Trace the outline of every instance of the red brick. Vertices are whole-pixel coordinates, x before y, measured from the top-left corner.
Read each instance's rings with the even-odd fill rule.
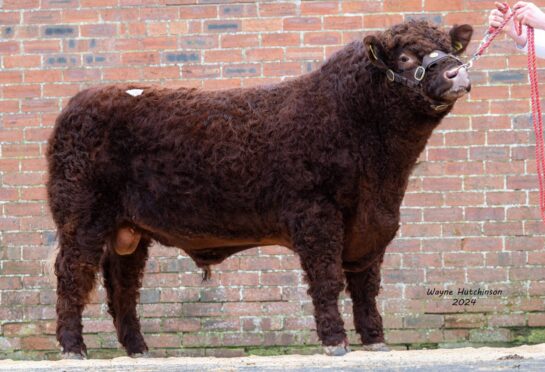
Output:
[[[268,19],[242,19],[242,25],[241,30],[245,32],[269,32],[282,31],[283,27],[283,20],[280,18],[272,18]]]
[[[484,190],[501,189],[504,187],[505,181],[504,177],[500,176],[472,176],[464,179],[464,189],[469,191],[472,190]]]
[[[167,66],[163,67],[145,67],[142,71],[142,78],[149,80],[172,79],[178,79],[180,76],[180,70],[178,66]]]
[[[118,35],[117,26],[114,24],[97,24],[93,25],[82,25],[80,28],[81,32],[81,36],[86,37],[112,37]]]
[[[19,24],[21,19],[21,14],[20,12],[12,11],[13,12],[5,11],[3,10],[0,14],[0,24],[7,25],[12,25]]]
[[[338,1],[322,1],[318,2],[301,2],[301,14],[306,15],[317,15],[336,14],[340,8],[339,5],[340,5]]]
[[[215,78],[220,76],[220,69],[218,66],[214,65],[202,66],[204,65],[184,65],[182,68],[182,77],[185,78],[207,78],[205,79]]]
[[[246,50],[246,56],[249,61],[272,61],[276,60],[277,61],[282,60],[284,53],[281,48],[261,48],[259,49],[252,49]]]
[[[286,60],[315,60],[319,61],[323,59],[324,55],[322,47],[294,47],[286,49]]]
[[[458,191],[462,189],[462,179],[457,177],[458,178],[449,178],[443,177],[441,178],[426,178],[423,182],[423,186],[426,191]]]
[[[100,21],[99,12],[95,10],[85,10],[81,9],[75,10],[66,9],[62,11],[62,18],[61,23],[79,23],[96,22]]]
[[[384,5],[382,1],[370,0],[356,0],[354,1],[346,0],[341,1],[342,13],[377,13],[383,10],[383,5]]]
[[[52,350],[56,349],[56,341],[54,336],[45,337],[43,336],[31,336],[29,337],[25,337],[21,338],[21,347],[26,350]]]
[[[348,30],[361,29],[363,26],[363,18],[360,16],[332,16],[324,18],[324,29],[329,30]]]
[[[480,328],[484,327],[485,323],[485,317],[481,314],[449,314],[445,316],[445,328]]]
[[[220,18],[227,18],[250,17],[257,17],[257,4],[228,4],[224,5],[219,5],[219,14]]]
[[[239,78],[232,78],[230,79],[221,79],[207,80],[203,81],[203,85],[201,86],[205,89],[210,90],[222,90],[241,87],[242,83]]]
[[[309,45],[321,45],[340,44],[341,40],[341,35],[336,32],[309,32],[304,34],[304,44]]]
[[[216,18],[218,14],[216,6],[210,5],[188,6],[180,7],[180,18],[194,19],[203,18]]]
[[[515,237],[510,237],[506,238],[506,250],[515,251],[525,251],[538,250],[542,250],[545,245],[545,238],[541,237],[532,237],[519,236]]]
[[[39,67],[41,63],[41,57],[33,55],[23,55],[25,56],[17,55],[11,56],[5,55],[7,56],[3,56],[4,68],[22,68]]]
[[[46,53],[55,53],[61,51],[61,44],[59,40],[38,40],[34,41],[23,41],[23,50],[27,53],[35,53],[39,54]]]
[[[6,86],[3,88],[4,98],[30,98],[39,97],[41,94],[41,89],[39,85],[14,85],[12,86]]]
[[[262,3],[258,3],[259,9],[259,13],[262,17],[277,16],[286,16],[295,15],[296,11],[296,3],[287,2]]]
[[[267,47],[268,46],[290,46],[299,45],[300,39],[299,34],[295,33],[276,33],[272,34],[262,34],[262,45]]]
[[[241,272],[233,273],[227,272],[223,272],[219,274],[220,282],[224,285],[230,285],[228,286],[237,285],[257,285],[259,282],[259,275],[256,271],[251,273],[249,272],[239,273]]]
[[[389,15],[385,15],[381,14],[379,15],[364,15],[363,23],[365,28],[371,28],[369,29],[376,28],[383,29],[387,27],[390,27],[403,21],[403,16],[399,14]]]
[[[523,229],[523,225],[521,221],[516,222],[485,222],[483,226],[483,234],[487,236],[494,236],[515,235],[522,235],[524,230]]]
[[[415,11],[422,11],[422,2],[419,0],[384,0],[384,11],[389,12],[394,12]]]
[[[545,326],[545,313],[531,313],[529,314],[528,315],[528,326],[531,327],[541,327]]]
[[[424,10],[427,11],[439,11],[460,10],[464,10],[464,0],[452,0],[447,3],[441,0],[426,0]]]
[[[37,10],[35,11],[26,11],[22,12],[23,18],[23,24],[59,24],[62,20],[61,15],[61,11],[57,10]]]
[[[458,266],[462,267],[475,266],[482,266],[484,263],[484,258],[483,254],[479,253],[460,252],[452,253],[444,253],[444,263],[446,267],[454,266],[458,267]]]
[[[237,48],[250,47],[254,47],[259,45],[259,39],[258,35],[252,34],[235,34],[231,35],[221,35],[221,48]]]
[[[321,19],[318,17],[291,17],[283,19],[283,29],[286,31],[299,31],[320,30],[321,28]]]
[[[127,52],[122,54],[121,60],[124,65],[130,64],[128,65],[145,65],[158,64],[160,59],[158,52],[153,52]]]
[[[263,65],[263,72],[264,76],[296,76],[301,74],[301,64],[297,62],[286,62],[284,63],[268,63]]]
[[[464,238],[462,241],[462,249],[465,251],[497,251],[502,250],[503,246],[502,238],[484,237],[481,238]]]
[[[1,270],[2,275],[10,275],[31,274],[41,274],[41,266],[39,262],[33,261],[5,261]]]

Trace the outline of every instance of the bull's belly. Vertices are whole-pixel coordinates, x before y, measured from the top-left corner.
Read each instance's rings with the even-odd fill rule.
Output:
[[[180,248],[193,257],[198,257],[203,255],[213,257],[226,257],[224,252],[231,252],[235,253],[244,250],[261,246],[281,245],[286,247],[291,248],[289,240],[284,237],[279,235],[255,238],[237,238],[210,236],[190,236],[141,225],[139,226],[127,226],[119,228],[113,241],[113,247],[116,253],[120,255],[126,255],[131,254],[136,250],[143,234],[165,245]]]
[[[285,239],[281,237],[273,237],[246,239],[225,238],[217,237],[187,237],[181,238],[171,237],[174,246],[187,250],[203,250],[240,247],[248,249],[261,246],[281,245],[288,247],[290,246],[289,242]]]

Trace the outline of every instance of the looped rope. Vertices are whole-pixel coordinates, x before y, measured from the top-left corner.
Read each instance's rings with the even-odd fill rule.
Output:
[[[545,147],[543,133],[542,111],[540,101],[539,86],[535,48],[534,27],[527,26],[528,67],[531,93],[532,118],[536,140],[536,159],[539,187],[539,202],[541,218],[545,224],[545,181],[544,177],[545,169]],[[515,15],[513,11],[510,16],[506,17],[499,27],[490,27],[477,50],[467,64],[466,68],[470,68],[473,64],[484,52],[495,38],[507,24]],[[515,29],[519,37],[522,33],[522,26],[521,22],[515,22]],[[510,8],[507,3],[503,3],[503,7],[500,11],[505,15]]]

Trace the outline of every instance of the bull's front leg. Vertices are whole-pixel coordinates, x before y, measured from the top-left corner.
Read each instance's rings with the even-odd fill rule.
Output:
[[[341,214],[331,206],[325,206],[315,203],[293,217],[288,223],[295,251],[299,255],[302,267],[305,272],[309,287],[308,292],[312,299],[314,307],[314,313],[318,336],[322,343],[326,354],[338,356],[346,354],[349,350],[348,341],[341,316],[338,307],[338,298],[340,293],[344,288],[344,281],[342,269],[343,225]]]
[[[385,343],[382,318],[377,308],[376,298],[380,289],[380,269],[382,262],[382,255],[377,261],[368,268],[360,272],[345,272],[347,283],[347,289],[351,296],[353,304],[354,323],[356,331],[360,336],[365,350],[374,351],[390,351]]]

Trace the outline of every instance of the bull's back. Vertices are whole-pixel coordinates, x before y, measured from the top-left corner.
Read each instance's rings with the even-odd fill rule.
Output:
[[[301,186],[297,179],[301,172],[298,168],[304,161],[297,152],[301,146],[293,139],[295,130],[280,112],[290,90],[273,88],[261,89],[240,89],[221,92],[205,92],[192,89],[169,89],[124,85],[88,89],[75,96],[59,116],[49,145],[50,185],[62,183],[75,190],[85,188],[101,194],[108,193],[127,217],[140,216],[148,221],[156,221],[159,216],[165,216],[175,225],[180,215],[186,220],[217,221],[219,230],[227,218],[233,226],[256,225],[262,217],[272,215],[287,191]],[[293,143],[282,143],[283,138],[292,138]],[[290,152],[288,146],[299,148]],[[292,165],[288,168],[284,167],[288,161]],[[299,159],[295,162],[287,156]],[[55,188],[50,186],[52,195]]]

